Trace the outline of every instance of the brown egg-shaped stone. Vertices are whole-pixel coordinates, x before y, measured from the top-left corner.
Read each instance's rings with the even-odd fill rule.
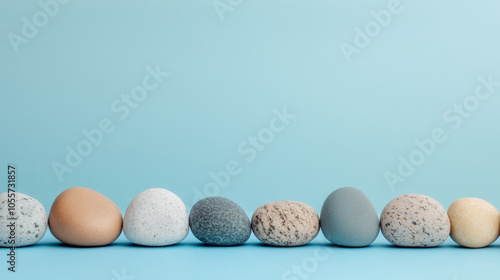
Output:
[[[49,216],[49,227],[53,235],[60,241],[68,245],[81,246],[87,247],[108,245],[117,239],[121,232],[122,228],[122,215],[120,210],[115,203],[103,195],[93,190],[82,187],[73,187],[62,192],[55,200],[51,208]]]

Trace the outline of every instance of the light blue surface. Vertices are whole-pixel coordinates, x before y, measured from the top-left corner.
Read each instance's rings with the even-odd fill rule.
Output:
[[[321,234],[312,242],[305,246],[292,248],[270,247],[263,245],[253,235],[245,245],[233,247],[212,247],[203,245],[191,234],[181,243],[168,247],[140,247],[131,244],[123,235],[111,246],[94,248],[84,248],[66,247],[51,236],[47,236],[38,244],[32,247],[18,249],[19,259],[19,270],[14,277],[4,269],[1,273],[11,279],[39,279],[40,275],[44,275],[44,279],[120,279],[166,279],[275,279],[441,279],[445,280],[466,279],[495,279],[499,248],[498,244],[482,249],[468,249],[460,247],[450,240],[436,248],[414,249],[393,247],[381,236],[368,248],[345,248],[332,246]],[[294,267],[298,267],[301,272],[295,272]]]
[[[16,49],[9,40],[13,33],[23,37],[23,17],[30,21],[44,9],[36,2],[1,1],[0,6],[0,126],[0,165],[11,163],[18,167],[18,190],[40,200],[47,210],[60,192],[75,185],[95,189],[116,202],[123,212],[134,196],[149,187],[165,187],[179,195],[190,208],[201,195],[215,194],[227,197],[241,205],[249,215],[261,204],[276,200],[298,200],[309,204],[319,211],[326,196],[338,187],[353,186],[362,189],[372,200],[379,214],[387,202],[401,193],[422,193],[434,198],[446,208],[456,199],[470,196],[483,198],[500,208],[498,160],[500,135],[500,86],[458,126],[457,114],[449,115],[448,110],[474,93],[482,77],[500,81],[500,19],[496,0],[462,4],[454,1],[401,1],[399,6],[390,1],[317,1],[223,1],[230,9],[219,18],[212,1],[104,1],[72,1],[59,7],[48,22]],[[231,248],[200,247],[191,234],[181,245],[165,248],[130,247],[123,236],[112,247],[84,249],[62,247],[48,234],[38,246],[19,249],[19,274],[7,274],[6,256],[0,256],[0,279],[38,279],[40,274],[53,279],[116,279],[122,268],[136,279],[197,279],[201,278],[280,279],[291,266],[300,264],[326,241],[321,234],[311,245],[299,248],[272,248],[260,246],[253,235],[246,246]],[[450,239],[446,246],[427,250],[391,248],[380,235],[374,246],[362,249],[349,249],[327,246],[331,256],[309,275],[311,279],[370,278],[483,279],[497,276],[498,245],[478,250],[458,249]],[[417,148],[415,141],[430,137],[434,129],[442,128],[447,137],[404,181],[390,187],[383,174],[397,171],[400,155],[406,158]],[[81,131],[94,129],[109,119],[114,129],[86,157],[59,180],[53,168],[54,161],[64,164],[68,146],[73,149],[86,138]],[[363,29],[382,8],[396,11],[370,42],[346,59],[340,47],[354,43],[356,26]],[[146,81],[158,85],[126,115],[120,96],[130,94],[156,66],[170,75]],[[283,108],[296,117],[279,126],[269,143],[252,158],[248,137],[269,132],[270,123]],[[210,172],[218,173],[235,160],[239,168],[228,184],[214,189]]]

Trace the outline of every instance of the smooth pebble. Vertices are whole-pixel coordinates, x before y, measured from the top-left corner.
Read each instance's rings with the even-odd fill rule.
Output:
[[[500,230],[500,213],[493,205],[483,199],[475,198],[461,198],[452,203],[448,210],[448,214],[451,224],[451,238],[460,245],[470,248],[480,248],[488,246],[498,238]]]
[[[60,241],[69,245],[85,247],[102,246],[107,245],[115,241],[121,233],[122,227],[122,215],[120,210],[114,202],[102,194],[89,188],[81,187],[73,187],[62,192],[55,200],[51,208],[49,216],[49,227],[53,235]]]
[[[336,190],[327,197],[322,207],[320,219],[321,229],[325,237],[334,244],[349,247],[362,247],[371,244],[377,237],[379,233],[379,219],[375,208],[367,195],[357,188],[351,187],[345,187]]]
[[[384,236],[388,241],[397,246],[408,247],[434,247],[443,243],[448,237],[450,233],[450,222],[444,208],[435,200],[427,196],[419,194],[406,194],[397,197],[388,203],[383,210],[380,218],[381,230]]]
[[[34,244],[41,240],[47,229],[47,212],[41,203],[37,200],[25,194],[17,192],[15,193],[11,192],[10,195],[6,192],[0,194],[0,247],[11,247],[14,245],[17,247],[29,246]],[[8,200],[13,198],[15,199],[15,213],[14,217],[18,217],[16,221],[7,219],[10,217],[9,212]],[[15,230],[14,239],[9,238],[11,235],[11,222],[15,222]],[[13,239],[15,244],[11,243]]]
[[[252,217],[252,229],[256,237],[265,244],[275,246],[298,246],[306,244],[315,238],[319,231],[320,227],[319,218],[317,212],[310,206],[302,202],[290,201],[275,201],[260,206],[254,213]]]
[[[142,192],[135,197],[129,205],[124,216],[124,226],[123,230],[126,237],[132,242],[139,245],[148,246],[165,246],[175,244],[183,240],[187,235],[189,231],[189,224],[187,211],[185,205],[181,199],[171,191],[160,188],[152,188]]]
[[[198,239],[204,243],[210,245],[227,246],[240,245],[244,243],[249,239],[251,232],[251,224],[249,218],[241,207],[229,199],[221,197],[207,197],[197,202],[192,208],[189,215],[189,222],[192,233]]]

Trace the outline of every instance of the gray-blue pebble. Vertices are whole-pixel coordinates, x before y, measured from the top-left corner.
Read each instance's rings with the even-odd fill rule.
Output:
[[[241,207],[234,202],[226,198],[220,197],[207,197],[197,202],[191,210],[189,217],[189,222],[191,230],[195,237],[204,243],[209,245],[224,246],[229,246],[240,245],[244,243],[249,239],[251,232],[251,224],[249,218]]]
[[[379,218],[373,205],[367,195],[357,188],[349,187],[345,187],[336,190],[327,197],[322,207],[320,219],[321,229],[325,237],[334,244],[349,247],[362,247],[367,246],[375,240],[379,233]]]

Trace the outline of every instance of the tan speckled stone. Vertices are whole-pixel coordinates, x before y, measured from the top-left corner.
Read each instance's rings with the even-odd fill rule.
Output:
[[[255,235],[260,241],[268,245],[279,246],[298,246],[306,244],[315,238],[319,231],[320,226],[319,221],[319,217],[316,211],[310,206],[302,202],[288,201],[275,201],[260,206],[254,213],[252,219],[252,228]]]
[[[383,210],[380,217],[381,229],[384,236],[388,241],[397,246],[408,247],[434,247],[440,245],[448,238],[450,231],[450,223],[445,209],[435,200],[427,196],[419,194],[406,194],[397,197],[388,203]]]
[[[452,203],[448,210],[448,214],[451,224],[451,238],[457,243],[465,247],[474,248],[480,248],[488,246],[498,238],[500,231],[500,213],[495,207],[486,201],[478,198],[461,198]]]

